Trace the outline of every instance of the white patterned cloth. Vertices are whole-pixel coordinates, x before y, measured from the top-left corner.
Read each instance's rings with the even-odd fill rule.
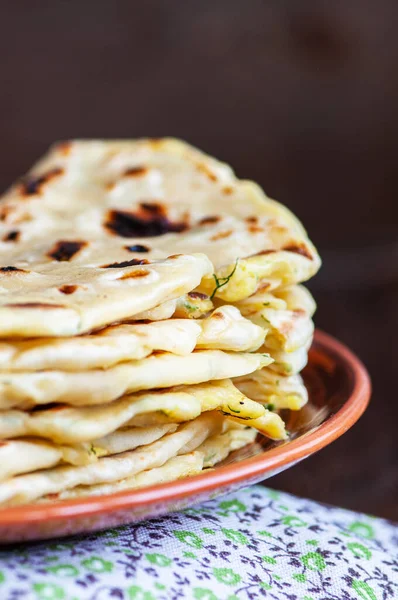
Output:
[[[320,504],[258,486],[254,486],[220,499],[210,501],[198,507],[163,517],[85,537],[76,537],[56,542],[29,544],[0,551],[0,600],[247,600],[261,599],[284,600],[389,600],[398,597],[398,527],[384,520]]]

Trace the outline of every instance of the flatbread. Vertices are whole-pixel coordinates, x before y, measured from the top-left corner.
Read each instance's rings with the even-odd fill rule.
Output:
[[[294,285],[276,289],[271,292],[267,290],[260,290],[251,296],[243,300],[236,303],[236,306],[244,308],[246,312],[256,312],[265,307],[277,310],[296,310],[303,311],[308,317],[312,317],[316,310],[316,304],[314,298],[306,287],[302,285]]]
[[[243,447],[255,441],[257,434],[257,430],[247,427],[238,427],[210,437],[206,440],[198,447],[197,452],[203,454],[203,464],[204,468],[210,468],[225,459],[230,453]]]
[[[209,314],[213,310],[214,306],[212,301],[208,295],[194,291],[186,294],[177,299],[176,304],[176,308],[173,316],[179,318],[198,319]]]
[[[272,293],[261,291],[244,300],[237,303],[236,305],[244,316],[250,319],[255,323],[262,326],[267,332],[264,347],[274,359],[274,352],[282,352],[291,353],[303,347],[308,347],[312,340],[314,329],[314,325],[311,318],[315,310],[316,306],[310,292],[302,286],[291,286],[285,289],[277,290]]]
[[[18,407],[25,408],[57,402],[75,406],[84,406],[107,403],[127,393],[158,388],[167,388],[178,385],[186,385],[224,379],[249,373],[268,365],[273,361],[268,354],[225,352],[217,350],[198,350],[185,356],[178,356],[168,353],[153,354],[141,360],[125,362],[106,369],[95,369],[77,372],[70,372],[57,370],[33,372],[0,373],[0,408]]]
[[[8,410],[0,411],[0,440],[26,436],[36,436],[62,444],[74,444],[94,440],[107,435],[124,426],[147,426],[170,422],[178,423],[194,419],[204,412],[218,410],[226,414],[238,417],[240,422],[258,418],[265,414],[265,408],[260,404],[247,398],[228,380],[222,380],[190,386],[182,386],[168,390],[154,390],[143,393],[129,395],[104,405],[84,407],[73,407],[61,406],[29,412],[18,410]],[[156,416],[162,413],[163,419],[137,423],[137,418],[141,415],[147,416],[152,414]],[[272,419],[282,431],[284,425],[276,413]],[[267,426],[259,429],[267,436]]]
[[[208,314],[214,307],[213,303],[208,295],[194,291],[187,293],[177,299],[165,302],[150,310],[134,315],[134,320],[161,320],[168,319],[172,317],[181,318],[198,319]]]
[[[82,465],[97,461],[96,453],[90,452],[90,444],[82,444],[74,447],[54,444],[43,440],[26,438],[26,440],[22,439],[12,440],[5,440],[0,443],[0,482],[20,473],[35,471],[42,468],[50,467],[57,464],[62,461],[76,465]]]
[[[313,316],[316,310],[316,303],[310,291],[304,285],[295,285],[278,289],[274,291],[274,296],[280,300],[286,302],[286,308],[290,310],[300,310],[306,313],[309,317]]]
[[[274,361],[267,370],[274,371],[283,377],[297,374],[306,366],[308,359],[308,352],[313,339],[314,326],[312,317],[316,309],[315,301],[309,291],[303,285],[295,285],[275,290],[271,293],[266,291],[259,291],[250,297],[246,299],[236,303],[242,314],[264,328],[266,332],[265,341],[261,349],[270,354]]]
[[[0,260],[3,265],[0,269],[0,335],[4,337],[71,336],[121,320],[153,307],[164,301],[174,299],[191,290],[199,284],[203,275],[212,271],[211,262],[203,255],[181,255],[166,259],[156,260],[144,265],[136,264],[131,257],[127,260],[113,260],[119,250],[119,257],[125,258],[124,253],[111,241],[96,241],[79,251],[80,257],[75,259],[73,264],[63,259],[44,262],[44,257],[38,257],[36,261],[27,260],[27,253],[31,250],[32,256],[36,255],[36,248],[30,249],[29,244],[25,245],[17,255],[13,256],[8,253],[2,256],[0,251]]]
[[[13,505],[43,498],[68,497],[132,488],[197,472],[211,466],[255,437],[255,429],[275,440],[287,439],[284,423],[275,410],[286,407],[297,409],[304,404],[306,391],[299,376],[284,377],[301,369],[313,334],[312,314],[316,305],[299,283],[314,275],[320,265],[320,258],[299,221],[285,208],[267,197],[255,183],[238,180],[230,167],[175,139],[124,141],[78,141],[59,144],[4,195],[0,203],[0,385],[0,439],[8,440],[0,445],[0,505]],[[230,376],[254,396],[249,399],[230,382]]]
[[[264,346],[271,354],[274,351],[293,352],[307,345],[312,339],[314,332],[314,322],[304,313],[299,311],[277,310],[265,307],[257,313],[246,315],[254,323],[258,325],[262,323],[267,332],[266,338]]]
[[[280,375],[285,376],[295,375],[301,372],[308,362],[308,351],[312,342],[312,335],[311,337],[304,346],[292,352],[286,352],[269,349],[269,351],[275,361],[268,367],[270,371],[274,371]]]
[[[266,405],[272,410],[284,409],[299,410],[308,402],[308,393],[306,388],[300,375],[293,375],[288,377],[284,377],[267,369],[263,369],[247,376],[240,377],[233,380],[235,385],[243,394],[251,399]]]
[[[174,319],[144,323],[131,323],[111,326],[92,334],[68,338],[44,338],[28,340],[8,340],[0,341],[0,370],[5,372],[32,371],[55,369],[66,371],[83,371],[89,369],[108,368],[121,362],[145,358],[155,351],[163,351],[182,356],[190,354],[194,348],[252,352],[258,349],[264,341],[265,331],[241,315],[238,309],[232,306],[226,306],[214,310],[207,318],[195,320],[187,319]]]
[[[203,469],[203,457],[200,452],[196,451],[184,455],[171,458],[163,465],[159,467],[144,471],[132,477],[128,478],[112,483],[108,483],[89,486],[80,486],[63,492],[39,499],[38,502],[45,503],[77,498],[110,494],[131,489],[136,489],[164,483],[199,474]]]
[[[25,503],[49,494],[57,493],[81,485],[93,485],[114,482],[133,476],[143,471],[161,466],[168,460],[176,455],[189,443],[198,446],[208,437],[215,434],[222,429],[223,419],[211,413],[199,417],[191,422],[180,426],[178,430],[153,443],[135,450],[109,457],[105,457],[92,464],[81,466],[61,466],[31,474],[15,477],[0,484],[0,505],[13,505]]]
[[[263,415],[255,419],[248,418],[244,420],[245,424],[249,427],[255,429],[267,437],[276,441],[286,440],[288,438],[288,434],[285,428],[285,424],[281,417],[277,414],[266,408]],[[242,419],[238,416],[227,416],[232,422],[240,424],[242,423]]]
[[[132,318],[137,321],[148,321],[146,320],[153,321],[165,320],[171,318],[175,312],[177,307],[177,299],[173,299],[162,303],[149,310],[138,313]]]
[[[4,195],[0,207],[0,259],[4,266],[0,274],[2,290],[0,317],[0,335],[43,336],[74,335],[139,313],[184,294],[200,284],[199,291],[232,302],[248,297],[260,287],[273,288],[306,280],[316,272],[320,264],[319,257],[302,226],[288,209],[268,198],[255,183],[238,180],[228,166],[176,139],[126,141],[76,141],[57,145],[19,182]],[[214,278],[208,259],[198,252],[204,252],[217,269]],[[165,260],[167,256],[184,255]]]
[[[1,441],[0,446],[0,482],[18,474],[31,472],[55,466],[61,463],[68,463],[74,465],[83,465],[92,463],[97,461],[99,456],[103,456],[115,454],[151,443],[176,429],[177,425],[171,424],[164,424],[146,428],[126,428],[115,432],[90,443],[84,443],[73,446],[68,446],[56,444],[36,438],[16,439]]]
[[[247,428],[243,429],[235,429],[210,437],[193,452],[172,458],[160,467],[139,473],[133,477],[109,484],[102,484],[91,486],[79,486],[56,495],[48,499],[44,498],[40,502],[47,501],[62,500],[90,496],[95,496],[107,494],[159,484],[198,474],[205,468],[212,467],[223,460],[232,452],[254,441],[257,434],[255,430]]]
[[[263,328],[253,323],[248,319],[244,318],[236,307],[232,306],[222,306],[212,312],[208,318],[194,321],[201,326],[201,332],[196,347],[200,349],[218,349],[228,351],[253,352],[259,349],[264,342],[265,336],[265,332]]]

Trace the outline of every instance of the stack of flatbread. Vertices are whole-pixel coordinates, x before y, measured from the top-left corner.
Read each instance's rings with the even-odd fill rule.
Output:
[[[317,253],[297,219],[284,207],[269,198],[252,182],[238,180],[230,168],[176,139],[124,141],[75,141],[58,144],[1,198],[0,211],[0,506],[101,494],[173,480],[213,467],[231,452],[254,441],[258,432],[278,441],[288,438],[279,409],[301,409],[308,397],[299,373],[305,364],[313,333],[314,300],[300,283],[313,276],[321,264]]]

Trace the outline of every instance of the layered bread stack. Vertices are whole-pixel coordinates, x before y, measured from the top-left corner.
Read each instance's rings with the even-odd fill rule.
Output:
[[[0,506],[101,494],[162,482],[197,473],[223,460],[230,452],[253,441],[257,432],[280,441],[288,436],[279,409],[301,409],[308,397],[299,373],[305,364],[313,333],[312,317],[316,304],[301,283],[316,273],[321,261],[300,223],[286,208],[268,198],[255,183],[238,180],[230,168],[182,142],[166,139],[127,141],[77,141],[58,144],[22,179],[1,198],[0,210]]]

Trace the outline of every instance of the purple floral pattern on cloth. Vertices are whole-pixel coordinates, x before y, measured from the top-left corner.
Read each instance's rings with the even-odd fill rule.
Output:
[[[398,598],[398,527],[384,520],[323,505],[258,486],[254,486],[220,499],[213,500],[181,512],[89,536],[69,538],[56,543],[46,542],[1,549],[0,554],[0,600],[247,600],[265,599],[280,600],[387,600]]]

